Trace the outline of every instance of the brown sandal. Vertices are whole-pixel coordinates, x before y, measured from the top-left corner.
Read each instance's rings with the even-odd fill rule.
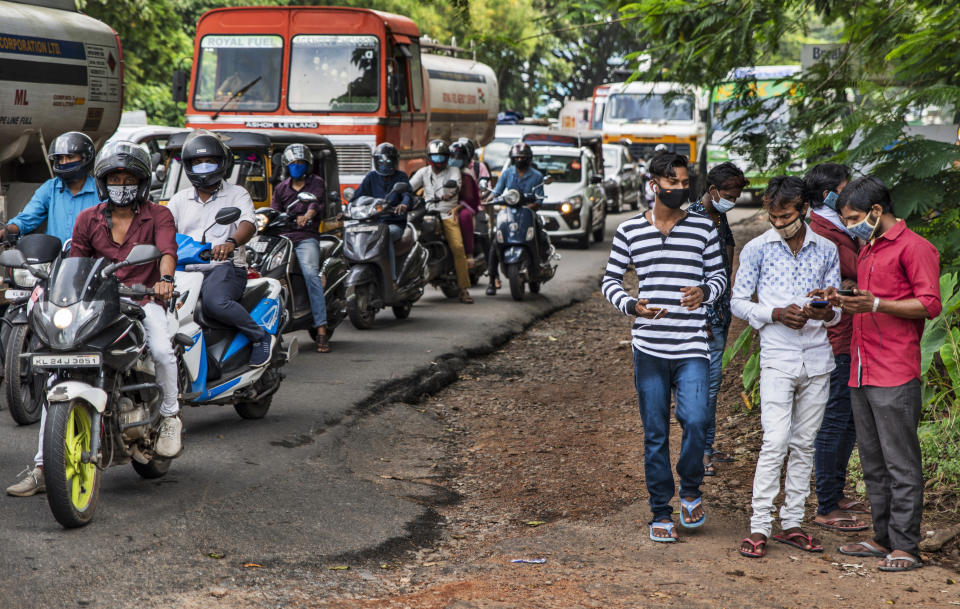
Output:
[[[329,343],[328,338],[326,334],[318,334],[316,340],[316,344],[317,352],[322,353],[329,353],[330,351]]]
[[[474,300],[471,295],[466,291],[462,291],[459,297],[460,302],[467,304],[473,304]]]

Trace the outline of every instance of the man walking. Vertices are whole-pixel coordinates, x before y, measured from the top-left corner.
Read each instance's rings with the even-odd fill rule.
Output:
[[[849,297],[833,289],[829,297],[854,316],[851,346],[852,361],[849,381],[861,463],[872,512],[874,539],[841,546],[841,554],[883,557],[878,566],[880,571],[906,571],[923,566],[919,556],[924,488],[921,455],[917,429],[921,413],[920,342],[925,320],[940,315],[939,256],[936,247],[909,229],[894,215],[890,194],[884,183],[871,175],[850,182],[838,199],[839,212],[850,233],[866,242],[858,254],[857,270],[858,286]]]
[[[753,558],[763,558],[772,527],[774,500],[780,489],[781,468],[789,450],[790,454],[784,487],[784,502],[780,513],[782,533],[774,536],[775,540],[809,552],[820,552],[824,548],[801,529],[805,501],[809,493],[815,439],[820,426],[829,389],[830,372],[836,367],[825,327],[840,322],[840,310],[834,311],[825,300],[825,289],[840,284],[840,265],[836,246],[807,228],[803,220],[807,210],[803,181],[796,177],[779,176],[772,179],[762,199],[772,228],[747,244],[742,251],[731,302],[732,313],[759,330],[761,340],[760,379],[761,417],[763,441],[756,467],[753,488],[751,534],[742,541],[739,551],[742,555]]]
[[[676,470],[680,480],[681,524],[689,528],[700,527],[706,520],[700,489],[704,474],[703,452],[709,416],[707,408],[709,355],[704,304],[713,302],[725,289],[727,282],[717,231],[710,219],[684,211],[681,206],[690,199],[688,162],[685,156],[665,152],[652,158],[650,166],[652,188],[657,192],[653,209],[624,222],[617,229],[602,285],[604,296],[625,315],[635,316],[632,333],[635,380],[644,432],[644,469],[652,516],[648,534],[654,542],[676,542],[671,503],[676,489],[670,466],[669,432],[671,388],[676,400],[675,416],[683,429],[681,450]],[[623,289],[623,275],[631,263],[639,276],[638,299]]]

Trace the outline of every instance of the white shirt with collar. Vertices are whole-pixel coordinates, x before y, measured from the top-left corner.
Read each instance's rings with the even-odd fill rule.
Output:
[[[818,235],[805,225],[805,234],[801,248],[795,255],[776,230],[772,228],[747,243],[740,254],[731,301],[731,312],[759,330],[761,341],[761,368],[769,367],[797,377],[804,365],[809,376],[830,373],[835,367],[834,356],[828,338],[826,328],[840,322],[840,309],[834,309],[834,317],[827,322],[811,319],[799,330],[792,329],[781,323],[772,321],[773,310],[795,304],[801,307],[809,301],[807,294],[813,290],[841,286],[839,257],[836,246],[828,240]],[[751,301],[755,293],[758,302]]]
[[[237,231],[240,223],[246,221],[256,227],[256,219],[252,200],[247,190],[241,186],[221,181],[221,187],[209,197],[206,202],[201,201],[196,188],[182,190],[173,195],[167,205],[174,217],[178,232],[200,241],[206,230],[206,241],[214,246],[222,244]],[[240,219],[229,225],[220,225],[215,222],[217,211],[228,207],[238,207],[241,212]],[[245,247],[240,245],[234,249],[233,264],[240,267],[246,267]],[[189,265],[188,270],[203,270],[210,265]],[[209,263],[219,264],[227,261]]]
[[[448,216],[450,210],[459,203],[459,193],[462,180],[461,171],[458,167],[448,166],[438,174],[429,165],[417,171],[410,180],[411,189],[414,193],[422,187],[424,191],[423,196],[426,201],[426,209],[433,211],[439,211]],[[455,181],[457,185],[456,189],[445,189],[444,184],[451,180]]]

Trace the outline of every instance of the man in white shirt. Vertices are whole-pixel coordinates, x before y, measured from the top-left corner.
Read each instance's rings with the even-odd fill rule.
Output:
[[[176,193],[170,200],[168,206],[174,217],[179,232],[199,241],[205,235],[206,240],[214,246],[211,264],[197,265],[196,270],[204,272],[201,300],[204,314],[219,322],[236,328],[251,341],[250,367],[264,366],[270,361],[275,339],[256,323],[240,302],[246,286],[247,275],[244,244],[256,233],[256,222],[252,200],[245,188],[226,181],[233,163],[232,152],[214,135],[201,132],[185,141],[181,156],[185,172],[194,187]],[[215,222],[216,213],[227,206],[241,209],[241,217],[231,225],[220,225]]]
[[[751,535],[742,541],[739,551],[744,556],[758,558],[764,556],[772,525],[773,501],[779,490],[780,472],[788,450],[790,454],[784,487],[785,496],[780,515],[782,532],[773,539],[812,553],[822,551],[823,547],[801,529],[805,502],[809,493],[815,441],[829,392],[830,374],[836,365],[826,328],[840,322],[840,311],[832,309],[825,300],[825,288],[840,285],[840,265],[836,245],[807,228],[804,218],[808,205],[804,195],[804,183],[800,178],[781,176],[771,180],[763,199],[772,228],[747,244],[742,251],[731,300],[731,312],[759,330],[761,339],[760,374],[761,419],[763,442],[756,468],[753,489]]]

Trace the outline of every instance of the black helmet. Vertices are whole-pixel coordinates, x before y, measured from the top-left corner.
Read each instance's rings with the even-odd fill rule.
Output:
[[[466,138],[461,138],[450,145],[449,149],[452,160],[458,161],[457,167],[464,168],[471,162],[472,158],[471,150],[467,142],[463,141]]]
[[[387,141],[378,145],[374,150],[372,154],[374,167],[377,173],[383,176],[391,176],[397,171],[399,163],[399,152],[395,146]]]
[[[517,142],[511,146],[509,153],[510,159],[515,159],[532,160],[533,156],[532,150],[529,145],[524,142]]]
[[[282,167],[289,176],[295,178],[300,178],[304,175],[293,175],[289,169],[290,165],[297,162],[303,162],[307,165],[305,173],[309,173],[313,167],[313,155],[310,149],[306,145],[295,143],[289,145],[285,148],[281,158]]]
[[[94,144],[91,138],[82,132],[72,131],[58,136],[50,143],[48,157],[54,174],[65,182],[69,182],[83,178],[91,171],[96,153]],[[80,155],[82,161],[60,165],[57,158],[62,155]]]
[[[447,165],[450,154],[450,148],[444,140],[436,139],[429,142],[427,150],[428,163],[436,169],[444,169]]]
[[[229,148],[217,137],[211,133],[204,131],[196,131],[184,144],[181,155],[184,170],[189,180],[195,187],[209,189],[214,188],[231,173],[233,165],[233,155]],[[207,157],[215,159],[215,168],[208,172],[194,172],[193,163],[196,159]]]
[[[151,159],[145,150],[137,144],[127,141],[115,141],[105,145],[97,156],[94,165],[94,174],[97,190],[100,200],[119,206],[138,205],[147,201],[152,180]],[[124,170],[137,178],[136,191],[134,197],[124,196],[117,196],[111,197],[107,181],[108,175]]]
[[[468,163],[473,160],[477,150],[477,144],[472,140],[466,137],[462,137],[458,139],[456,143],[466,146],[468,154],[468,158],[467,161]]]

